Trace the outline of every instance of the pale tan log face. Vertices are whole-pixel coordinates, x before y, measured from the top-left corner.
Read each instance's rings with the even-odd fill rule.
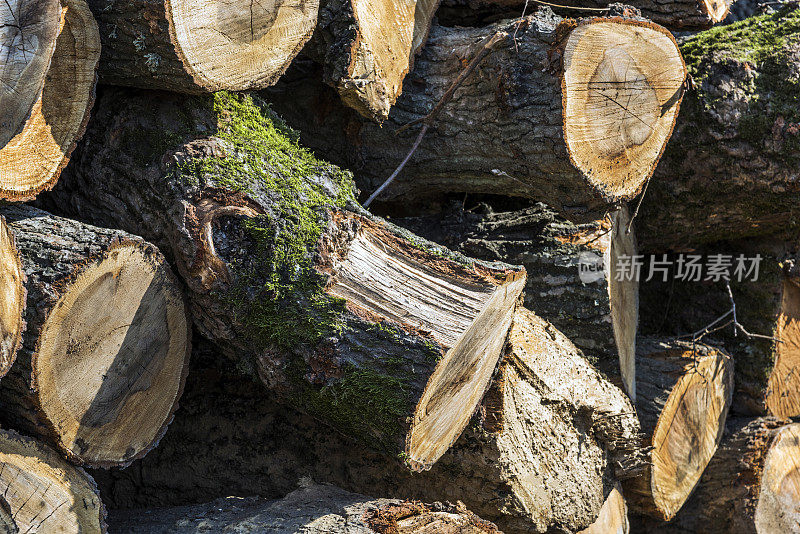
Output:
[[[8,371],[13,363],[21,338],[23,326],[23,313],[25,302],[25,290],[23,285],[24,275],[14,241],[4,218],[0,216],[0,377],[4,376]]]
[[[629,534],[628,509],[619,484],[617,484],[609,494],[601,509],[598,519],[589,527],[578,534]]]
[[[788,279],[783,282],[781,305],[775,335],[781,342],[775,344],[776,361],[769,378],[766,397],[766,405],[770,414],[781,418],[796,417],[800,416],[800,286],[797,282]]]
[[[652,172],[671,134],[679,106],[682,85],[686,76],[686,68],[674,38],[665,30],[657,26],[618,19],[581,24],[570,33],[564,49],[564,73],[562,82],[564,135],[572,162],[607,199],[632,198]]]
[[[38,192],[53,185],[84,128],[93,99],[96,66],[99,60],[100,44],[97,24],[83,0],[67,0],[63,18],[63,26],[56,42],[56,48],[41,95],[34,105],[30,117],[21,132],[0,149],[0,197],[19,200],[33,197]]]
[[[729,12],[732,0],[702,0],[701,4],[703,8],[709,16],[713,23],[717,23],[722,21],[726,17]]]
[[[291,60],[310,37],[316,24],[319,0],[200,0],[167,0],[167,13],[175,47],[185,67],[197,84],[207,90],[243,90],[263,88],[273,84],[288,66]]]
[[[628,232],[630,217],[627,207],[623,207],[612,215],[611,246],[607,249],[606,270],[609,274],[609,298],[614,336],[619,356],[621,374],[626,392],[635,401],[636,384],[635,375],[636,335],[638,327],[638,280],[621,276],[619,272],[619,259],[623,256],[634,257],[637,253],[636,240],[632,229]]]
[[[795,423],[783,427],[775,436],[766,457],[761,479],[761,489],[756,508],[754,520],[758,534],[800,534],[800,424]]]
[[[112,249],[101,261],[82,272],[69,286],[50,313],[41,331],[39,348],[33,362],[35,381],[44,415],[55,427],[62,447],[92,465],[128,460],[145,450],[157,439],[171,415],[180,391],[188,347],[189,331],[182,299],[164,265],[156,262],[140,244],[125,244]]]

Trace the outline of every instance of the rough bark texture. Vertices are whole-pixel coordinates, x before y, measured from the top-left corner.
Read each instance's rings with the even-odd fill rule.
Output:
[[[376,499],[348,492],[335,487],[310,483],[301,487],[279,501],[266,501],[261,499],[229,497],[204,504],[167,509],[137,510],[113,513],[109,521],[112,532],[138,534],[187,534],[202,531],[220,532],[290,534],[301,532],[307,534],[490,534],[499,532],[494,525],[479,518],[462,507],[446,503],[427,504],[393,499]]]
[[[0,379],[7,374],[15,360],[17,351],[21,343],[23,331],[25,327],[24,314],[26,304],[25,277],[13,235],[7,225],[5,218],[0,215]]]
[[[147,453],[163,437],[182,390],[190,349],[185,306],[175,280],[157,249],[139,238],[120,231],[102,229],[55,216],[22,204],[0,207],[14,235],[27,279],[26,328],[17,360],[0,387],[4,423],[50,442],[77,464],[107,467],[125,465]],[[103,293],[103,303],[92,299],[94,289],[104,287],[106,264],[132,249],[153,263],[157,277],[146,281],[146,288],[131,294],[119,287],[120,297]],[[114,267],[118,286],[131,282],[132,275],[120,272],[129,264],[121,262]],[[112,310],[99,317],[98,309],[105,304]],[[108,325],[120,320],[124,323],[109,333]],[[122,298],[132,301],[133,310],[127,311]],[[172,316],[172,306],[177,307],[177,317]],[[164,304],[159,298],[173,299]],[[95,270],[103,273],[95,279]]]
[[[673,117],[680,99],[674,97],[683,80],[683,66],[671,38],[650,26],[629,26],[617,18],[565,23],[547,8],[525,19],[479,28],[433,28],[427,43],[406,80],[403,93],[383,126],[369,123],[338,103],[338,97],[318,81],[320,73],[299,68],[289,79],[264,93],[290,125],[300,130],[302,141],[321,155],[353,170],[361,188],[369,193],[376,189],[405,157],[418,132],[415,127],[395,136],[398,128],[429,113],[478,50],[480,41],[499,32],[508,34],[465,81],[445,107],[395,183],[383,195],[381,199],[419,197],[439,191],[468,191],[525,196],[543,201],[570,217],[592,221],[603,216],[609,202],[634,197],[655,165],[658,154],[646,157],[648,164],[627,159],[626,138],[617,137],[631,125],[627,109],[606,109],[595,132],[590,112],[614,99],[605,89],[623,91],[615,97],[628,99],[633,94],[654,95],[653,91],[628,86],[648,79],[644,74],[635,80],[593,81],[592,74],[570,68],[575,64],[592,64],[597,58],[584,59],[585,50],[562,54],[559,44],[579,42],[589,26],[611,22],[607,34],[641,31],[663,37],[668,45],[653,54],[664,76],[678,70],[679,80],[658,80],[659,91],[675,86],[658,107],[656,131],[641,146],[664,136],[663,128]],[[613,150],[602,143],[592,145],[600,152],[607,148],[616,155],[614,161],[596,158],[585,138],[594,135],[614,145]],[[589,95],[593,101],[580,110],[569,111],[572,101],[576,101]],[[652,109],[637,99],[630,106],[646,108],[648,117]],[[563,65],[576,79],[561,77]],[[641,142],[640,131],[630,136]],[[612,72],[600,67],[596,72]],[[596,50],[608,45],[597,43]],[[562,83],[568,90],[562,95]]]
[[[800,43],[795,37],[800,27],[800,11],[795,3],[775,13],[754,17],[732,25],[715,28],[692,37],[680,45],[696,87],[684,99],[674,134],[654,175],[637,221],[638,235],[642,250],[687,249],[700,243],[797,229],[800,200]]]

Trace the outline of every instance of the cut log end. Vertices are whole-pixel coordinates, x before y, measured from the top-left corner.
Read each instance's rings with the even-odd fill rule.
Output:
[[[600,513],[596,521],[586,529],[579,532],[578,534],[628,534],[629,530],[628,511],[625,499],[618,484],[612,489],[601,508]]]
[[[189,0],[166,0],[166,8],[173,44],[185,68],[199,87],[209,91],[229,90],[238,91],[264,88],[274,84],[312,34],[317,20],[319,0],[280,0],[273,2],[234,2],[215,0],[196,2]]]
[[[652,173],[672,132],[677,115],[687,71],[674,37],[665,29],[650,23],[613,18],[609,19],[593,19],[578,25],[569,33],[564,46],[562,87],[564,136],[571,160],[593,186],[608,200],[629,199],[635,196]]]
[[[55,49],[43,87],[21,131],[0,148],[0,199],[25,200],[34,197],[38,192],[53,186],[85,128],[93,100],[96,71],[100,53],[100,40],[97,25],[84,0],[68,0],[64,9],[62,28],[55,45]]]
[[[38,348],[32,363],[32,374],[41,412],[55,432],[60,447],[72,458],[86,465],[103,467],[123,465],[143,455],[158,442],[171,419],[183,386],[189,351],[189,327],[184,303],[176,282],[153,246],[130,242],[119,244],[92,265],[87,267],[67,286],[42,327]]]
[[[5,218],[0,216],[0,377],[5,376],[14,362],[21,340],[24,323],[23,315],[26,295],[24,284],[25,277],[15,245],[13,236],[8,229]]]
[[[105,532],[105,510],[92,479],[83,471],[66,462],[54,451],[12,431],[0,431],[0,489],[10,510],[13,521],[20,532],[78,532],[88,534],[99,534]]]
[[[788,278],[783,281],[781,303],[775,336],[780,341],[774,344],[775,356],[775,364],[769,377],[766,396],[766,406],[769,413],[780,418],[796,417],[800,416],[800,377],[796,371],[800,366],[800,281]]]
[[[703,0],[699,2],[701,10],[707,13],[708,17],[713,24],[721,22],[726,18],[730,10],[730,7],[734,0]]]
[[[636,338],[638,324],[638,281],[634,277],[624,276],[619,271],[622,257],[634,257],[637,253],[636,238],[631,228],[629,232],[630,216],[628,208],[623,206],[612,215],[611,245],[608,251],[608,266],[607,271],[609,279],[608,286],[612,325],[619,358],[621,376],[626,393],[635,401],[636,384],[635,377]]]
[[[800,532],[800,423],[794,423],[781,428],[775,436],[766,457],[761,478],[761,487],[755,512],[754,521],[757,532],[766,534],[791,533]]]

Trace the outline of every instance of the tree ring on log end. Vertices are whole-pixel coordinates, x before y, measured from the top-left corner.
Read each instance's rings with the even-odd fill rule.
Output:
[[[761,485],[754,520],[758,534],[769,534],[796,533],[800,532],[800,423],[794,423],[781,428],[773,439],[766,457],[761,478]]]
[[[780,342],[774,344],[775,362],[769,378],[766,396],[766,406],[770,414],[781,418],[800,417],[800,281],[785,279],[783,283],[781,303],[775,335]]]
[[[258,2],[240,2],[236,0],[166,0],[165,4],[174,46],[179,57],[197,85],[208,91],[229,90],[239,91],[263,88],[274,84],[311,35],[316,24],[319,0],[269,0]]]
[[[24,286],[25,275],[23,271],[13,237],[9,230],[4,217],[0,216],[0,378],[8,372],[16,358],[16,352],[19,347],[24,327],[23,314],[26,302],[26,292]]]
[[[41,94],[32,109],[30,115],[21,132],[12,138],[0,151],[0,197],[12,200],[25,200],[34,197],[38,192],[53,186],[85,128],[93,100],[97,66],[100,54],[100,39],[97,25],[84,0],[67,0],[63,17],[63,26],[56,42],[55,50]]]
[[[174,278],[161,257],[152,246],[136,242],[125,242],[110,249],[105,255],[86,266],[72,281],[65,283],[61,296],[48,315],[41,330],[38,347],[32,362],[32,386],[37,392],[41,412],[54,431],[59,446],[71,457],[91,466],[118,466],[142,456],[159,440],[171,418],[182,390],[189,349],[189,330],[184,301]]]
[[[671,134],[677,115],[687,70],[674,37],[665,29],[653,24],[617,18],[607,19],[594,19],[578,25],[570,33],[564,46],[562,89],[564,135],[571,161],[607,199],[629,199],[636,195],[653,171]]]

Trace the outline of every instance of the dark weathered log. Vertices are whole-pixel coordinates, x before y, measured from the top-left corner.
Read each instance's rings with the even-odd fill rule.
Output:
[[[98,21],[103,46],[99,72],[102,83],[193,93],[201,93],[222,90],[245,90],[262,88],[274,84],[310,37],[316,24],[319,0],[278,0],[271,2],[234,2],[222,0],[137,0],[129,1],[107,0],[89,0],[89,4]]]
[[[615,17],[576,21],[561,19],[545,8],[532,17],[481,28],[435,28],[405,82],[403,92],[383,126],[370,123],[339,104],[332,92],[313,78],[320,73],[296,76],[264,93],[281,115],[301,132],[301,140],[326,158],[353,169],[362,189],[371,193],[387,178],[407,154],[418,131],[414,127],[397,137],[399,127],[428,114],[457,78],[485,38],[507,34],[454,94],[401,174],[381,198],[422,196],[438,191],[472,191],[525,196],[546,202],[571,217],[592,220],[602,217],[609,203],[634,197],[650,175],[670,135],[679,104],[686,70],[670,32],[651,23]]]
[[[510,334],[509,354],[482,403],[477,416],[455,444],[428,472],[411,474],[399,461],[376,454],[298,413],[276,405],[256,385],[235,376],[214,350],[203,344],[192,360],[200,366],[188,376],[187,394],[169,432],[157,449],[128,469],[97,473],[104,493],[118,507],[162,506],[202,501],[233,494],[278,497],[293,489],[301,477],[332,483],[352,491],[428,501],[439,499],[464,502],[472,511],[493,522],[507,534],[553,531],[575,532],[593,523],[614,483],[616,461],[624,456],[626,445],[637,437],[638,425],[626,395],[596,372],[561,333],[526,310],[519,310]]]
[[[578,534],[628,534],[630,529],[628,518],[628,511],[625,499],[621,488],[618,484],[609,494],[600,511],[598,518],[591,526],[582,531]]]
[[[13,236],[8,228],[5,218],[0,215],[0,378],[6,375],[14,362],[22,339],[22,333],[25,327],[24,314],[26,302],[25,277]]]
[[[485,203],[479,212],[464,211],[463,202],[452,202],[445,212],[430,216],[402,218],[393,221],[419,235],[475,258],[492,261],[504,261],[524,266],[528,276],[525,288],[525,305],[566,334],[599,369],[618,382],[633,396],[635,392],[635,342],[638,317],[638,280],[623,280],[618,268],[622,257],[636,255],[635,235],[626,232],[629,220],[628,210],[624,207],[605,218],[591,223],[577,225],[570,223],[542,204],[518,211],[495,212]]]
[[[348,492],[333,486],[307,483],[278,501],[267,501],[256,498],[241,498],[231,497],[197,505],[166,509],[122,511],[112,513],[108,524],[113,532],[123,534],[193,534],[199,531],[226,532],[257,532],[319,534],[488,534],[500,533],[494,525],[479,518],[461,506],[444,503],[426,504],[395,499],[377,499]]]
[[[159,441],[171,419],[184,382],[190,348],[186,309],[178,284],[157,248],[132,235],[62,219],[24,205],[0,207],[14,236],[27,279],[27,326],[17,360],[0,385],[1,418],[10,425],[52,442],[76,463],[103,467],[125,465],[147,453]]]
[[[62,532],[66,533],[99,534],[105,533],[105,510],[94,481],[85,471],[68,463],[53,450],[29,438],[8,430],[0,430],[0,492],[7,505],[12,520],[19,532],[37,533]],[[6,532],[16,532],[12,526]]]
[[[687,249],[699,243],[785,231],[798,225],[800,214],[800,86],[796,74],[800,66],[800,44],[794,37],[800,28],[800,11],[794,3],[775,13],[751,18],[736,24],[710,29],[684,42],[681,47],[696,88],[685,96],[674,134],[657,168],[637,221],[641,247],[646,250]]]
[[[523,269],[469,259],[422,240],[365,212],[353,200],[352,175],[317,159],[289,139],[265,104],[248,96],[219,93],[206,99],[109,89],[99,103],[95,125],[66,186],[54,196],[63,209],[101,224],[138,231],[170,252],[189,287],[194,316],[201,331],[222,346],[226,353],[262,380],[284,400],[380,450],[403,456],[413,469],[427,468],[448,449],[468,422],[487,387],[498,360],[525,278]]]
[[[733,391],[733,361],[722,351],[700,344],[665,343],[647,339],[640,340],[637,349],[637,410],[645,438],[645,445],[652,447],[650,463],[641,476],[625,481],[625,493],[629,506],[639,512],[667,522],[672,519],[692,492],[716,450],[723,434]]]
[[[84,0],[63,0],[61,8],[61,25],[46,75],[42,74],[41,87],[23,125],[15,129],[11,138],[6,142],[0,143],[0,200],[28,200],[42,190],[51,188],[58,178],[86,125],[94,98],[96,69],[100,53],[100,44],[97,26]],[[14,66],[0,65],[0,81],[5,82],[5,73]],[[18,9],[34,2],[17,0]],[[24,76],[33,76],[34,72],[24,72]],[[6,109],[2,107],[2,112],[5,119]],[[7,89],[1,88],[0,95]]]

